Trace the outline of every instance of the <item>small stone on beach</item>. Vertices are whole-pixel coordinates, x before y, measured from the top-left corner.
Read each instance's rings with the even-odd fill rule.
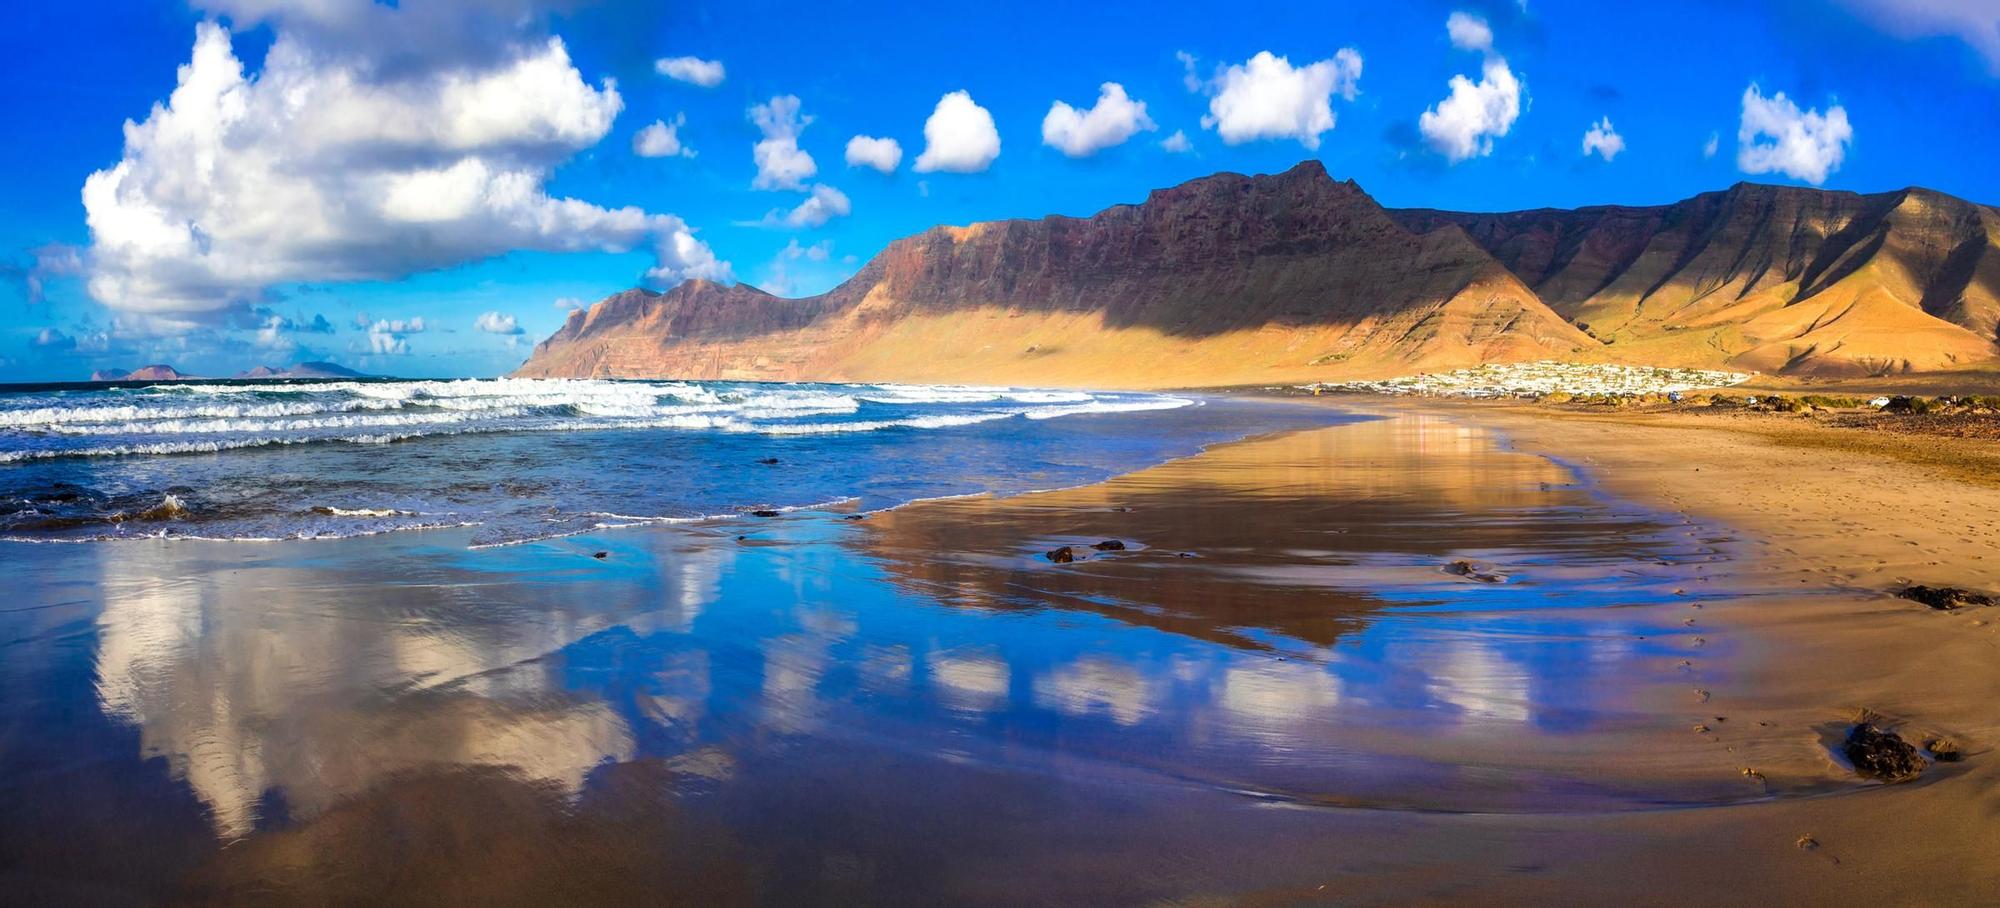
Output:
[[[1060,564],[1071,563],[1076,560],[1074,548],[1070,546],[1063,546],[1047,552],[1044,556],[1051,562]]]
[[[1894,782],[1913,777],[1922,771],[1926,764],[1915,748],[1894,732],[1879,728],[1870,722],[1864,721],[1852,727],[1843,745],[1843,753],[1859,774],[1865,777]]]
[[[600,560],[607,559],[609,554],[609,551],[597,551],[592,554],[592,558]]]
[[[1105,540],[1091,545],[1091,548],[1101,551],[1121,551],[1126,549],[1126,545],[1121,541],[1115,540]]]
[[[2000,603],[1994,596],[1954,587],[1935,587],[1918,584],[1897,591],[1896,596],[1920,603],[1936,610],[1951,610],[1971,606],[1991,606]]]
[[[1472,562],[1465,560],[1458,560],[1452,562],[1443,569],[1447,573],[1484,583],[1498,583],[1503,581],[1502,577],[1495,573],[1482,570]]]

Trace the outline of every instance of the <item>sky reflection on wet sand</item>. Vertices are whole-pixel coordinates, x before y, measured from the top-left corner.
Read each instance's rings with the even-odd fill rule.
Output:
[[[1081,490],[1017,499],[940,501],[856,522],[818,514],[686,529],[659,527],[469,551],[460,531],[262,545],[150,541],[8,550],[25,606],[0,614],[7,648],[0,782],[13,809],[0,822],[0,864],[55,898],[87,889],[283,901],[314,891],[367,896],[394,840],[429,856],[399,877],[405,894],[628,897],[669,889],[691,901],[963,898],[975,879],[983,901],[1087,895],[1086,879],[1149,873],[1150,851],[1200,852],[1208,835],[1279,843],[1319,820],[1243,810],[1270,803],[1439,811],[1618,810],[1743,798],[1692,741],[1653,745],[1655,756],[1601,772],[1605,742],[1657,733],[1690,687],[1673,666],[1691,654],[1727,659],[1684,627],[1690,591],[1723,556],[1704,532],[1592,496],[1565,467],[1500,449],[1489,434],[1414,415],[1248,442]],[[1163,892],[1192,891],[1253,867],[1221,848],[1147,884]],[[1120,537],[1134,547],[1059,566],[1039,557],[1052,544]],[[1495,567],[1506,582],[1482,583],[1442,570],[1461,557]],[[1041,883],[988,879],[1025,861],[1050,868]],[[141,844],[130,861],[108,857],[123,837]]]

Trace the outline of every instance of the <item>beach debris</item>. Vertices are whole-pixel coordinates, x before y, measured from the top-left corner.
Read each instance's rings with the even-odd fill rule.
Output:
[[[1767,781],[1765,776],[1759,771],[1750,767],[1743,767],[1741,771],[1742,776],[1748,779],[1760,782]]]
[[[1484,583],[1499,583],[1504,581],[1503,577],[1496,573],[1486,570],[1470,561],[1464,560],[1455,560],[1442,569],[1447,573]]]
[[[1090,547],[1100,551],[1121,551],[1126,549],[1125,543],[1119,540],[1113,539],[1093,543]]]
[[[751,516],[763,518],[770,518],[779,517],[781,512],[771,509],[758,509],[750,512]]]
[[[1891,782],[1913,777],[1922,771],[1926,764],[1915,748],[1894,732],[1880,728],[1871,722],[1864,721],[1852,726],[1843,745],[1843,753],[1859,775]]]
[[[1711,692],[1705,689],[1696,689],[1695,692],[1698,702],[1707,703],[1711,698]]]
[[[1897,591],[1896,596],[1920,603],[1936,610],[1951,610],[1971,606],[1992,606],[2000,603],[1994,596],[1954,587],[1938,587],[1916,584]]]
[[[1709,725],[1698,723],[1693,726],[1694,733],[1699,734],[1705,734],[1711,731]]]
[[[590,556],[594,559],[603,560],[608,558],[609,552],[607,551],[596,551]]]
[[[1809,834],[1800,836],[1796,841],[1795,844],[1799,849],[1808,851],[1817,849],[1820,845],[1815,838]]]
[[[1941,736],[1924,742],[1923,746],[1937,762],[1961,762],[1964,758],[1964,754],[1960,744],[1956,739],[1949,736]]]
[[[1050,562],[1061,564],[1074,562],[1077,557],[1073,546],[1063,546],[1046,552],[1045,556]]]
[[[1182,552],[1177,553],[1177,557],[1182,558],[1193,558],[1198,557],[1195,553],[1182,551]]]

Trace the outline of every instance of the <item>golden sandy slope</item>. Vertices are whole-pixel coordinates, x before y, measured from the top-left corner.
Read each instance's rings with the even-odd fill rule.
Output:
[[[1965,368],[1994,360],[2000,323],[2000,212],[1921,188],[1869,195],[1798,188],[1741,184],[1668,206],[1594,208],[1479,214],[1417,210],[1393,212],[1411,230],[1463,228],[1532,287],[1556,310],[1608,343],[1595,353],[1607,359],[1703,367],[1723,366],[1796,375],[1859,376]]]

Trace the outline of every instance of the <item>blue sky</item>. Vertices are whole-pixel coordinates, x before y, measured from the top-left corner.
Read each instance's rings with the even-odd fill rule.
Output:
[[[793,296],[826,290],[894,238],[940,223],[1092,212],[1213,171],[1272,172],[1314,157],[1389,205],[1485,209],[1666,202],[1747,179],[1873,192],[1919,184],[1990,204],[2000,201],[2000,15],[1987,0],[1862,0],[1613,4],[1538,0],[1473,3],[1002,4],[546,3],[535,0],[318,0],[214,0],[189,7],[135,1],[21,7],[0,40],[0,107],[15,126],[0,155],[8,202],[0,217],[0,381],[75,379],[96,368],[162,361],[202,375],[321,358],[380,373],[421,376],[502,374],[564,320],[566,303],[697,275],[733,277]],[[894,139],[902,154],[888,172],[846,160],[854,136]],[[1056,101],[1075,108],[1070,127],[1044,132]],[[184,66],[200,85],[176,97]],[[634,139],[658,120],[645,151]]]

